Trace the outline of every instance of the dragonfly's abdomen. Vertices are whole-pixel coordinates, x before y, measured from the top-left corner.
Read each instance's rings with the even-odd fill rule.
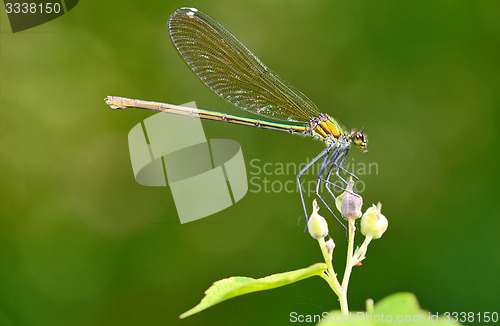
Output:
[[[209,120],[220,121],[240,125],[256,127],[271,130],[291,133],[296,134],[309,135],[313,136],[310,125],[294,125],[237,116],[233,115],[200,109],[164,103],[125,98],[124,97],[108,96],[105,100],[108,105],[114,109],[121,109],[136,108],[162,112],[173,114],[180,115]]]

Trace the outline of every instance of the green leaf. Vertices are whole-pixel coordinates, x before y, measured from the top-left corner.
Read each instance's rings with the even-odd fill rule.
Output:
[[[232,277],[217,281],[210,288],[205,291],[205,296],[198,305],[180,315],[180,318],[185,318],[197,313],[228,299],[245,294],[260,291],[276,288],[296,282],[316,275],[320,275],[327,267],[325,263],[318,263],[308,267],[294,271],[270,275],[264,278],[256,279],[245,277]]]
[[[395,293],[383,299],[375,304],[371,318],[364,312],[351,311],[349,316],[344,316],[344,320],[340,310],[331,311],[327,316],[324,316],[323,320],[316,326],[322,326],[336,324],[340,322],[345,325],[350,325],[373,326],[401,324],[425,326],[436,325],[440,326],[449,325],[461,325],[460,323],[445,320],[443,315],[438,317],[420,308],[418,301],[414,294],[410,293]]]

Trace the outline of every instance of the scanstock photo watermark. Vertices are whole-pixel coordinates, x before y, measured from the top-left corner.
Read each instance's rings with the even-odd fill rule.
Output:
[[[311,161],[311,157],[305,162],[300,163],[290,162],[283,163],[281,162],[266,162],[255,158],[249,161],[248,176],[249,180],[249,192],[256,193],[279,193],[283,192],[292,193],[299,192],[296,180],[297,174]],[[379,165],[375,162],[355,162],[353,157],[344,161],[342,168],[357,176],[360,180],[355,183],[355,189],[359,194],[365,191],[365,184],[362,179],[364,175],[379,175]],[[321,162],[315,164],[305,172],[301,178],[301,185],[305,194],[309,196],[314,195],[317,181],[317,176],[321,167]],[[341,193],[340,189],[345,187],[341,180],[332,177],[330,181],[340,187],[333,187],[334,192]],[[342,171],[342,177],[347,178],[350,176],[346,173]],[[287,176],[284,181],[280,176]]]
[[[469,322],[497,323],[499,319],[498,312],[454,312],[434,313],[422,311],[422,313],[414,314],[375,314],[364,312],[353,312],[343,315],[338,313],[326,312],[319,314],[300,314],[296,312],[290,312],[289,317],[290,323],[316,323],[347,324],[360,323],[363,325],[375,323],[401,323],[417,325],[420,323],[427,325],[436,323],[440,325],[448,323],[455,325],[458,322],[462,323]]]
[[[312,322],[317,323],[321,322],[323,323],[348,324],[357,323],[359,322],[364,324],[367,323],[411,323],[416,324],[431,321],[429,322],[438,321],[438,316],[429,314],[429,316],[425,316],[418,314],[413,315],[409,314],[404,315],[404,314],[393,315],[389,314],[369,314],[365,312],[349,312],[349,314],[344,315],[340,314],[336,314],[329,312],[324,312],[321,314],[307,315],[299,314],[296,312],[290,312],[290,322],[295,323],[310,323]]]

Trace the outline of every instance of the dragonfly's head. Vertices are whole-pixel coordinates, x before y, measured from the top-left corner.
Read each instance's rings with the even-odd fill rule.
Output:
[[[352,140],[356,146],[362,150],[363,152],[367,152],[367,143],[368,141],[365,134],[363,132],[364,127],[361,131],[352,130],[351,135]]]

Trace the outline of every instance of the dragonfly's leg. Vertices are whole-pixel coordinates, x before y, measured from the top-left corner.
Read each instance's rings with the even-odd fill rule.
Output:
[[[358,196],[359,196],[354,188],[352,192],[333,183],[330,180],[331,175],[333,167],[337,167],[335,175],[339,178],[343,180],[346,184],[347,186],[347,182],[345,182],[345,180],[340,177],[339,172],[340,168],[343,172],[344,171],[354,178],[355,180],[359,181],[360,179],[354,174],[341,167],[341,165],[343,162],[346,156],[347,152],[345,149],[343,153],[345,153],[342,159],[341,160],[340,165],[332,164],[330,167],[328,175],[326,179],[327,180],[322,180],[325,182],[327,189],[329,189],[328,185],[331,185],[345,192],[347,192],[353,195]],[[335,198],[335,197],[330,190],[330,194]]]
[[[321,181],[325,183],[325,186],[333,198],[336,199],[337,197],[333,192],[328,186],[332,186],[340,190],[342,190],[342,192],[346,191],[349,192],[349,191],[341,186],[338,185],[334,183],[327,179],[323,178],[319,178],[320,180]]]
[[[302,187],[300,181],[301,176],[315,163],[322,157],[326,155],[328,156],[328,151],[329,153],[330,148],[326,148],[312,160],[298,173],[296,177],[300,196],[302,204],[304,211],[306,222],[306,227],[307,229],[308,216],[304,198]]]
[[[341,156],[346,154],[344,149],[343,151],[342,149],[342,153],[338,154],[335,156],[332,155],[328,161],[327,164],[329,166],[327,175],[323,179],[325,182],[325,186],[330,194],[335,198],[337,198],[333,195],[332,191],[329,186],[332,185],[342,190],[346,190],[345,189],[337,185],[336,185],[329,181],[333,170],[334,167],[337,167],[336,172],[336,174],[339,178],[342,181],[347,185],[347,184],[344,179],[339,176],[341,175],[338,175],[338,165],[336,165],[337,161],[341,158]],[[340,152],[340,146],[337,151]],[[341,168],[341,169],[345,171],[345,169]],[[356,175],[355,178],[357,179]],[[328,182],[325,181],[327,180],[328,180]]]
[[[333,170],[334,165],[333,162],[336,162],[343,153],[343,151],[341,154],[341,147],[337,147],[331,154],[326,162],[324,162],[317,177],[326,184],[325,185],[325,186],[328,191],[333,198],[336,199],[336,197],[333,193],[330,187],[330,186],[334,186],[335,187],[345,191],[346,189],[335,184],[329,181]],[[324,178],[323,176],[326,170],[326,167],[328,167],[328,172]]]
[[[321,178],[320,180],[325,183],[325,186],[330,194],[334,200],[334,203],[337,199],[337,198],[328,186],[329,185],[339,188],[339,189],[349,193],[356,196],[360,196],[358,194],[354,194],[354,193],[335,184],[328,180],[330,179],[332,169],[330,167],[330,170],[328,174],[328,179],[323,179]],[[346,226],[332,213],[337,220],[344,228],[346,233],[345,234],[347,242],[349,242],[348,230]],[[320,197],[320,198],[323,202],[324,204],[324,200]],[[329,208],[330,212],[331,212],[330,208],[327,206]]]
[[[333,169],[333,167],[337,167],[337,170],[340,170],[344,172],[352,177],[357,181],[360,181],[360,179],[353,173],[342,167],[342,165],[332,164],[330,167],[327,179],[329,179],[331,173]],[[336,173],[337,175],[337,172]]]
[[[333,192],[328,186],[330,185],[344,191],[352,194],[356,196],[360,196],[348,190],[341,187],[341,186],[337,185],[326,179],[319,177],[317,182],[324,182],[327,189],[332,198],[333,198],[335,202],[337,198]],[[325,205],[331,213],[342,226],[345,229],[346,233],[346,237],[347,241],[349,241],[348,236],[348,230],[344,224],[337,217],[326,203],[319,193],[319,186],[317,186],[317,189],[316,194]],[[330,178],[332,169],[330,167],[328,175],[328,178]]]
[[[340,189],[342,191],[350,193],[356,196],[360,196],[330,181],[335,166],[335,174],[347,187],[348,183],[339,175],[339,170],[345,171],[348,174],[353,176],[356,180],[360,180],[356,176],[343,168],[341,166],[345,159],[348,151],[348,147],[342,147],[338,146],[329,156],[328,159],[323,164],[318,175],[318,181],[316,189],[316,194],[327,208],[330,212],[343,227],[346,231],[346,237],[348,240],[348,231],[346,227],[335,214],[331,209],[319,192],[320,188],[320,183],[323,182],[326,188],[330,195],[335,201],[337,198],[332,190],[330,186]],[[323,175],[327,172],[325,176]]]
[[[333,199],[336,200],[337,196],[335,196],[335,195],[331,189],[330,186],[333,186],[340,189],[340,190],[344,190],[345,189],[331,182],[330,179],[333,168],[333,164],[331,164],[328,170],[328,174],[327,174],[326,178],[321,178],[321,180],[325,183],[325,187]]]
[[[346,191],[346,189],[339,186],[331,182],[330,181],[331,175],[335,166],[335,174],[347,187],[348,183],[344,178],[343,179],[340,175],[339,171],[341,170],[345,172],[353,177],[359,182],[359,178],[342,167],[343,162],[347,155],[348,147],[344,147],[341,153],[334,158],[332,155],[331,159],[327,162],[329,167],[328,172],[326,176],[323,180],[325,182],[325,186],[331,195],[335,198],[329,186],[331,185],[342,190]]]
[[[335,147],[335,149],[333,150],[326,156],[318,173],[318,178],[321,177],[326,169],[326,167],[331,165],[331,162],[337,160],[340,151],[340,147],[334,145],[334,146],[329,147],[331,148]],[[330,169],[331,171],[331,166]]]
[[[335,161],[337,156],[339,155],[340,149],[339,147],[336,147],[332,152],[328,154],[328,158],[324,160],[324,161],[317,176],[317,179],[315,191],[316,195],[327,208],[329,211],[342,226],[343,227],[347,230],[347,229],[344,224],[343,224],[332,210],[331,208],[326,202],[320,193],[321,182],[325,180],[322,176],[330,162]],[[327,186],[327,189],[330,193],[332,196],[333,194],[329,188]]]
[[[320,178],[321,181],[325,183],[325,187],[328,185],[330,185],[339,189],[343,191],[344,192],[346,192],[356,196],[360,196],[359,195],[344,188],[326,179]],[[337,198],[329,188],[327,187],[332,197],[335,199]]]
[[[322,178],[321,177],[321,181],[325,183],[325,187],[329,193],[332,198],[336,201],[337,197],[330,188],[329,185],[330,187],[331,182]],[[334,187],[341,188],[340,186],[333,184],[332,184]]]
[[[317,178],[324,179],[322,176],[324,173],[327,166],[329,166],[328,172],[326,178],[328,180],[332,171],[332,166],[331,161],[336,159],[340,150],[341,149],[337,146],[334,151],[333,150],[329,156],[330,157],[326,157],[324,162],[323,163],[317,176]],[[332,192],[328,184],[324,184],[330,194],[332,194]],[[327,161],[326,158],[327,158],[329,159]]]
[[[337,159],[333,162],[333,166],[335,166],[336,167],[335,172],[336,175],[347,187],[348,183],[344,178],[342,178],[339,172],[341,166],[346,158],[349,147],[345,147],[342,152]],[[340,163],[339,161],[340,159]]]
[[[360,181],[360,179],[353,173],[343,168],[342,165],[347,155],[349,148],[350,147],[346,147],[344,150],[343,154],[344,154],[340,162],[335,164],[337,168],[336,171],[336,176],[344,181],[344,182],[347,186],[348,184],[344,179],[340,177],[340,175],[339,171],[341,170],[343,171],[352,177],[357,181]],[[353,191],[355,194],[355,195],[359,196],[356,190],[354,188]]]
[[[328,204],[326,202],[319,192],[321,182],[325,179],[323,179],[318,177],[316,187],[316,195],[327,208],[329,211],[342,226],[346,231],[346,236],[347,234],[347,229],[346,227],[340,220],[332,210]]]
[[[325,186],[328,191],[332,197],[336,198],[336,196],[335,196],[330,188],[330,185],[332,185],[338,188],[342,189],[344,189],[337,185],[336,185],[329,181],[333,170],[334,165],[332,164],[330,164],[326,178],[323,179],[324,183],[325,181]]]
[[[355,174],[340,166],[337,168],[341,170],[352,177],[357,181],[361,181],[360,180]]]
[[[339,174],[339,170],[341,169],[346,172],[353,177],[359,182],[359,178],[354,174],[342,168],[341,165],[342,164],[344,160],[347,155],[348,148],[344,150],[342,154],[344,154],[339,164],[341,164],[340,165],[332,164],[329,169],[329,172],[326,179],[321,180],[325,182],[325,186],[329,191],[331,195],[335,200],[337,198],[329,188],[328,186],[330,185],[338,188],[339,189],[351,194],[359,197],[359,195],[354,188],[352,192],[333,183],[330,180],[331,175],[333,167],[335,166],[337,167],[336,172],[336,176],[341,179],[342,179]]]

